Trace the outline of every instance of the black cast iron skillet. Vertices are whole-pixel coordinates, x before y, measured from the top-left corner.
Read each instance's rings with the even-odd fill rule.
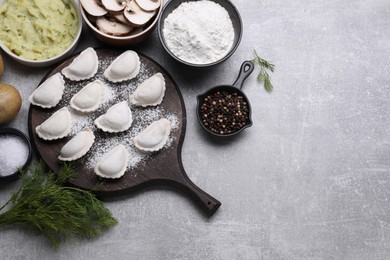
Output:
[[[239,74],[235,82],[231,85],[222,85],[216,86],[210,89],[204,93],[197,96],[197,114],[198,120],[201,125],[205,131],[211,135],[218,137],[230,137],[236,135],[242,131],[246,128],[250,127],[252,125],[251,114],[251,108],[249,100],[245,94],[241,89],[245,81],[252,72],[254,68],[253,62],[249,61],[245,61],[241,66]],[[231,94],[235,93],[239,96],[243,97],[243,99],[246,103],[248,107],[249,112],[248,117],[243,127],[232,133],[228,134],[219,134],[212,131],[205,125],[201,119],[203,115],[200,109],[204,102],[205,98],[212,95],[218,92]]]

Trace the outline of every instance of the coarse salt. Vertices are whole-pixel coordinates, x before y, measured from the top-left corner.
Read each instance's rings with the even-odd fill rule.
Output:
[[[10,175],[14,173],[23,166],[27,159],[29,154],[29,150],[25,143],[18,136],[10,135],[2,135],[0,138],[0,176],[6,176]]]

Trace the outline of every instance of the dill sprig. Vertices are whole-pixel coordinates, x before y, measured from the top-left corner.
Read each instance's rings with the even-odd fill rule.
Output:
[[[22,173],[21,181],[21,185],[17,191],[13,193],[10,199],[4,206],[0,207],[0,213],[8,205],[13,204],[10,209],[0,215],[0,228],[9,225],[17,225],[27,230],[31,230],[44,235],[55,248],[63,241],[71,237],[90,238],[94,238],[98,236],[107,228],[117,223],[117,221],[108,209],[104,207],[103,203],[96,198],[94,194],[88,191],[77,188],[64,186],[67,181],[76,175],[72,166],[68,164],[63,165],[58,174],[46,171],[43,163],[39,162],[34,168],[30,170],[30,174]]]
[[[255,57],[252,61],[252,62],[254,65],[258,65],[260,66],[260,70],[257,77],[258,82],[260,82],[260,83],[264,81],[264,86],[267,91],[270,92],[273,90],[273,86],[270,80],[270,77],[267,71],[268,70],[274,73],[275,65],[268,61],[262,58],[257,54],[256,50],[254,50]]]

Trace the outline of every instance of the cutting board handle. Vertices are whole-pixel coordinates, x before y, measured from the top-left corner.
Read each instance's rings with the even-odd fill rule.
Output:
[[[177,187],[179,189],[188,194],[208,215],[208,216],[212,216],[218,209],[221,205],[221,202],[220,202],[216,199],[201,189],[192,182],[184,172],[184,169],[182,169],[182,174],[178,175],[174,174],[177,178],[173,179],[173,185]]]

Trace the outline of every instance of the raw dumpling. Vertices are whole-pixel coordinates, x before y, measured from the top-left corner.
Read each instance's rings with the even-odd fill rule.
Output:
[[[90,112],[94,111],[98,109],[101,103],[103,95],[103,86],[104,86],[103,82],[99,80],[96,80],[92,82],[83,87],[80,91],[73,96],[70,101],[70,106],[74,109],[81,112]]]
[[[53,140],[62,138],[66,136],[70,133],[71,127],[71,122],[72,118],[70,113],[65,106],[57,111],[51,116],[47,119],[41,124],[36,127],[36,132],[39,137],[45,140]]]
[[[116,104],[109,108],[106,113],[97,118],[95,121],[96,126],[102,130],[106,132],[114,133],[121,132],[125,131],[129,129],[131,125],[133,120],[131,111],[126,100]]]
[[[93,77],[97,72],[99,63],[97,53],[93,48],[89,47],[83,51],[73,60],[71,64],[61,70],[62,74],[67,78],[73,81],[79,81],[88,79]]]
[[[139,149],[145,151],[155,151],[160,150],[164,146],[168,139],[171,129],[171,125],[169,119],[163,118],[159,120],[152,123],[144,130],[136,136],[133,140],[135,146]]]
[[[90,149],[91,148],[94,141],[95,137],[92,131],[87,127],[85,128],[84,128],[71,139],[62,147],[60,151],[60,155],[58,157],[59,160],[66,161],[72,161],[80,158],[86,154]]]
[[[134,51],[128,50],[117,57],[108,67],[104,72],[104,77],[108,80],[112,82],[119,82],[132,79],[137,76],[140,70],[140,60],[138,54]]]
[[[43,108],[50,108],[55,107],[59,103],[62,98],[65,86],[64,87],[65,81],[60,73],[56,73],[43,82],[29,97],[29,101],[34,105],[39,106]]]
[[[109,178],[113,179],[122,177],[126,170],[129,158],[129,153],[125,146],[120,144],[114,148],[104,155],[97,164],[94,169],[95,173],[99,176],[105,178]]]
[[[130,100],[132,104],[145,107],[148,106],[155,106],[161,103],[165,94],[165,90],[166,90],[164,77],[161,73],[157,73],[152,76],[139,85],[132,95],[130,95]]]

